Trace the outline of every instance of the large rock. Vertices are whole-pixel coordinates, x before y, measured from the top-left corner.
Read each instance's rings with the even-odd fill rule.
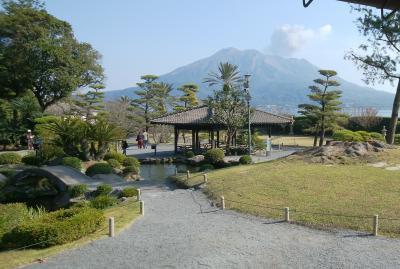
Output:
[[[204,161],[205,158],[204,155],[197,155],[195,156],[187,159],[190,164],[195,165],[199,164]]]

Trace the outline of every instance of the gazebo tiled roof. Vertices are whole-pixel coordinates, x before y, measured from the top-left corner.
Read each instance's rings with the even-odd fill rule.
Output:
[[[180,126],[184,125],[197,126],[216,126],[217,124],[212,121],[212,112],[207,105],[201,106],[186,110],[172,113],[166,115],[152,120],[151,123],[155,124],[170,125]],[[274,114],[256,109],[255,109],[251,119],[251,125],[256,126],[263,126],[275,124],[288,124],[293,122],[293,118]]]

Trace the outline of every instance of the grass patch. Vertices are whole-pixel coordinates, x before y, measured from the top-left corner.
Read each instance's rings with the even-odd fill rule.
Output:
[[[30,249],[14,251],[8,251],[0,252],[0,268],[5,269],[9,269],[34,262],[40,259],[42,260],[66,250],[79,247],[91,242],[92,241],[108,235],[108,217],[114,216],[115,220],[115,230],[117,234],[130,225],[135,218],[139,216],[139,203],[134,199],[130,199],[112,207],[105,209],[104,213],[106,217],[102,226],[98,231],[83,238],[73,242],[62,245],[59,245],[43,249]]]
[[[272,136],[272,144],[275,145],[282,144],[282,142],[284,146],[293,146],[308,147],[312,147],[313,145],[314,138],[311,136]],[[264,140],[268,139],[267,138],[266,134],[265,136],[259,136]]]
[[[400,221],[386,220],[382,218],[400,219],[400,171],[391,171],[362,164],[340,165],[327,165],[308,163],[301,160],[281,160],[265,163],[221,169],[208,172],[208,182],[205,192],[218,203],[221,195],[225,196],[227,208],[259,216],[280,220],[284,218],[283,207],[290,207],[292,220],[296,223],[327,229],[338,228],[351,229],[368,232],[372,232],[372,216],[377,213],[380,217],[379,233],[389,236],[400,237]],[[200,184],[203,180],[202,174],[194,174],[188,181],[184,175],[175,180],[190,187]],[[386,155],[391,159],[395,155],[400,155],[400,150],[389,150]],[[367,218],[354,218],[345,216],[364,216]],[[325,216],[326,213],[344,216]]]

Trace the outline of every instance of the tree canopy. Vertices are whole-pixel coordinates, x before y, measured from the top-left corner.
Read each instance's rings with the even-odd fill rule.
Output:
[[[3,1],[3,9],[0,13],[0,85],[2,89],[0,97],[10,99],[21,95],[28,91],[32,92],[36,98],[42,110],[62,99],[69,96],[75,89],[99,83],[103,80],[103,69],[99,63],[100,55],[90,44],[77,42],[70,24],[53,16],[46,11],[40,1],[19,0],[21,1]]]

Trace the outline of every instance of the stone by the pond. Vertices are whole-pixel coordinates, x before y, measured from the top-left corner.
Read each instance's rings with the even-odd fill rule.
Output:
[[[6,182],[7,181],[7,177],[4,175],[0,173],[0,183]]]
[[[187,159],[190,164],[195,165],[200,163],[204,161],[205,158],[204,155],[197,155],[195,156]]]
[[[123,175],[124,179],[128,181],[137,181],[142,180],[141,176],[135,173],[127,173]]]

